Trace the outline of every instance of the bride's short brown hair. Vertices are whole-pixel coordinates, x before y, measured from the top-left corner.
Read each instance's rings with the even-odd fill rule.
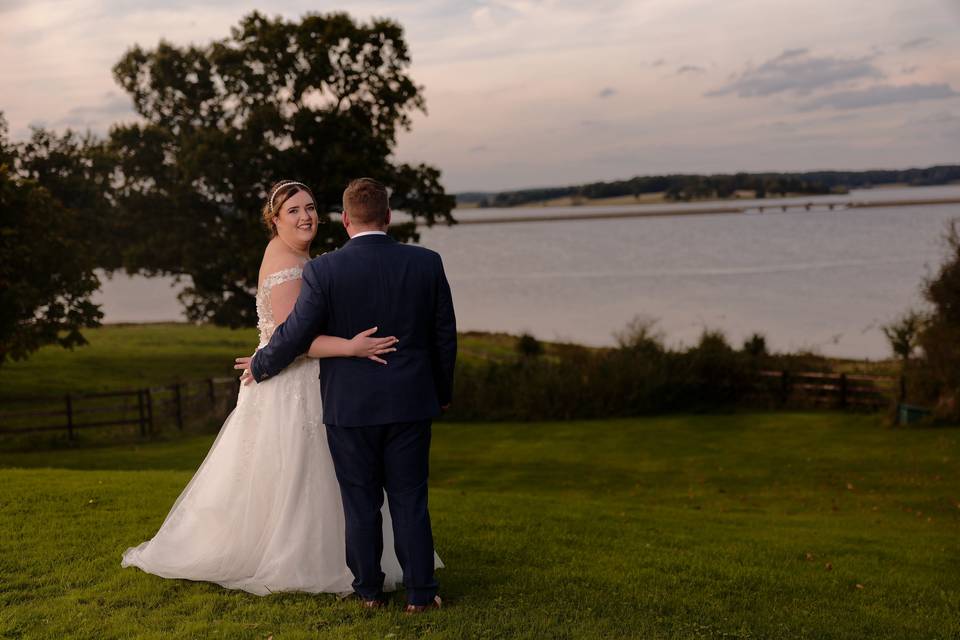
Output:
[[[276,237],[277,233],[275,224],[273,218],[278,215],[283,204],[287,200],[295,194],[301,191],[307,192],[316,204],[316,199],[311,189],[301,182],[290,180],[282,180],[273,184],[268,192],[266,201],[262,211],[262,220],[264,224],[270,232],[272,237]]]
[[[365,177],[353,180],[348,184],[343,194],[343,207],[353,221],[363,226],[382,225],[386,222],[389,209],[389,199],[387,188],[379,182],[371,178]]]

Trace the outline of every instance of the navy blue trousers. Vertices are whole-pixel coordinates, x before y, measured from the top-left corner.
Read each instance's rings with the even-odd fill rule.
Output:
[[[438,590],[438,583],[434,576],[434,550],[428,506],[427,484],[432,421],[428,420],[374,426],[342,427],[327,425],[326,431],[344,506],[346,530],[346,562],[354,576],[353,589],[364,599],[382,598],[384,577],[380,563],[383,550],[382,519],[381,510],[385,489],[393,526],[395,551],[403,571],[403,580],[409,604],[422,605],[431,603]]]

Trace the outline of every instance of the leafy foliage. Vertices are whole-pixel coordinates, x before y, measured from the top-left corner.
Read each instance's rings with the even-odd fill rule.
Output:
[[[754,333],[744,340],[742,350],[754,357],[759,357],[766,356],[768,352],[765,335],[758,333]]]
[[[559,420],[640,415],[665,411],[729,409],[736,406],[750,394],[758,370],[768,364],[768,358],[733,349],[720,331],[705,330],[696,345],[685,349],[669,349],[663,345],[662,334],[654,329],[655,319],[639,316],[616,336],[620,347],[593,349],[576,345],[554,345],[541,356],[458,364],[454,402],[448,417],[457,420]],[[518,340],[518,352],[523,348]]]
[[[101,200],[94,182],[98,167],[89,159],[97,155],[91,151],[96,145],[89,140],[80,140],[70,133],[59,137],[37,130],[25,145],[9,144],[5,120],[0,116],[0,279],[0,365],[8,359],[20,360],[47,343],[70,348],[86,343],[79,329],[98,325],[103,313],[89,300],[100,284],[93,270],[97,267],[96,236],[100,225],[96,217]]]
[[[531,334],[525,333],[518,337],[516,346],[516,350],[519,355],[523,357],[535,357],[543,355],[544,349],[543,344]]]
[[[123,264],[128,270],[156,274],[190,275],[192,282],[182,297],[189,318],[233,326],[249,326],[255,323],[254,295],[259,261],[265,237],[259,216],[269,185],[281,178],[301,179],[313,188],[319,212],[338,210],[343,188],[352,177],[371,176],[392,187],[392,205],[427,223],[450,222],[454,200],[440,187],[438,170],[429,166],[391,163],[398,132],[409,127],[412,112],[424,109],[423,96],[406,71],[411,61],[400,25],[381,18],[364,25],[354,22],[346,13],[308,14],[299,21],[271,19],[255,11],[241,20],[228,37],[203,46],[177,47],[162,40],[154,50],[132,47],[113,68],[116,80],[129,93],[143,122],[116,126],[110,133],[110,146],[118,161],[117,203],[122,211]],[[329,251],[346,239],[342,227],[322,215],[315,249]],[[413,223],[391,229],[400,240],[416,239]]]
[[[934,403],[938,417],[954,420],[960,417],[960,219],[953,219],[949,223],[943,237],[947,256],[938,271],[927,278],[923,286],[923,295],[931,308],[916,338],[922,352],[922,357],[908,369],[911,392],[918,400]]]
[[[924,316],[919,312],[912,309],[893,322],[883,326],[882,329],[895,356],[905,361],[909,360],[916,350],[920,333],[923,327]]]

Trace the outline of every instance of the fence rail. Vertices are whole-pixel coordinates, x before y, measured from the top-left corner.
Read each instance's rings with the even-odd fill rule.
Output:
[[[781,405],[828,407],[843,409],[879,409],[888,405],[895,399],[903,399],[904,382],[902,378],[856,374],[813,372],[793,372],[784,371],[761,371],[751,391],[754,399],[765,398]]]
[[[23,408],[0,411],[0,436],[38,432],[65,431],[69,440],[74,440],[76,430],[109,427],[137,426],[141,436],[153,435],[162,424],[172,424],[182,431],[188,422],[200,418],[206,419],[215,416],[225,417],[235,405],[239,387],[239,379],[229,378],[216,378],[129,390],[88,393],[73,393],[57,398],[32,397],[8,399],[7,403],[30,405]]]

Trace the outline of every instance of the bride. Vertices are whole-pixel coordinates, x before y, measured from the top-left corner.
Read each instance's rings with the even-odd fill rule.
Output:
[[[353,576],[346,563],[343,507],[322,418],[318,357],[362,357],[386,364],[382,356],[396,350],[394,337],[373,338],[376,326],[348,340],[331,336],[318,336],[307,351],[279,375],[258,385],[241,386],[236,406],[225,421],[203,462],[173,505],[153,538],[123,552],[121,567],[133,566],[162,577],[206,581],[260,595],[281,591],[331,592],[341,594],[352,593]],[[272,235],[261,263],[256,301],[261,348],[267,344],[277,324],[283,322],[298,297],[302,267],[309,258],[308,249],[317,232],[318,218],[311,190],[300,182],[283,181],[273,186],[262,216]],[[395,552],[389,509],[386,500],[382,509],[384,550],[382,558],[385,591],[402,586],[402,571]],[[444,566],[435,554],[436,567]]]

